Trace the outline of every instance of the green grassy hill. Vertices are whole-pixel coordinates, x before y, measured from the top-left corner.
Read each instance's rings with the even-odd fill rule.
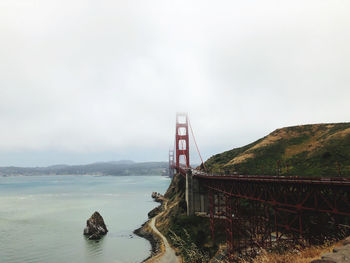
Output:
[[[338,176],[338,167],[340,168],[341,176],[350,176],[350,123],[332,123],[330,124],[320,124],[296,126],[278,129],[266,136],[248,145],[215,155],[208,159],[205,164],[207,170],[214,173],[227,174],[274,175],[278,175],[277,168],[279,166],[279,175],[309,176],[316,176],[333,177]]]

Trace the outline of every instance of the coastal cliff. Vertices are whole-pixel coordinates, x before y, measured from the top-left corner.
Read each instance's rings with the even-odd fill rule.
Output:
[[[187,216],[186,213],[185,190],[185,180],[183,176],[176,174],[173,179],[167,191],[164,196],[168,201],[168,207],[156,222],[156,227],[165,235],[167,239],[178,251],[181,255],[184,262],[208,262],[210,258],[213,258],[219,250],[220,246],[214,244],[211,239],[209,221],[207,217],[191,216]],[[215,244],[224,244],[224,235],[217,235]]]

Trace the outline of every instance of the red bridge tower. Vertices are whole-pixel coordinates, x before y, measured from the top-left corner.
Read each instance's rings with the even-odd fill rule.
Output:
[[[188,117],[186,113],[177,113],[176,120],[176,167],[180,167],[180,156],[184,157],[185,164],[188,169],[190,167],[189,154],[189,143],[188,122]]]

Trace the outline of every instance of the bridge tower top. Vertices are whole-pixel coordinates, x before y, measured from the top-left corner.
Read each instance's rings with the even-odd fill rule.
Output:
[[[174,175],[174,164],[175,166],[174,159],[174,150],[170,149],[169,152],[169,176],[171,179]]]
[[[169,152],[169,165],[174,165],[174,150],[170,149]]]
[[[176,147],[176,166],[179,167],[180,165],[180,157],[183,157],[185,164],[187,168],[190,167],[189,152],[189,143],[188,122],[188,117],[186,113],[177,113],[176,118],[176,143],[175,141]]]

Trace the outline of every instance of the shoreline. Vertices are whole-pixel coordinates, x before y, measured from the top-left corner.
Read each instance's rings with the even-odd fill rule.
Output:
[[[138,236],[147,240],[151,245],[151,251],[150,249],[151,254],[146,258],[141,261],[143,263],[147,261],[161,252],[161,242],[159,238],[151,232],[147,231],[146,228],[147,227],[150,220],[147,221],[141,225],[141,227],[133,231],[134,234]]]
[[[157,255],[162,252],[161,246],[162,242],[159,236],[157,235],[150,229],[149,224],[152,218],[153,218],[161,212],[163,208],[163,205],[161,201],[161,204],[153,209],[148,213],[148,220],[141,225],[142,226],[138,228],[133,231],[134,234],[138,236],[147,240],[151,245],[150,255],[148,257],[141,261],[142,263],[146,262]]]

